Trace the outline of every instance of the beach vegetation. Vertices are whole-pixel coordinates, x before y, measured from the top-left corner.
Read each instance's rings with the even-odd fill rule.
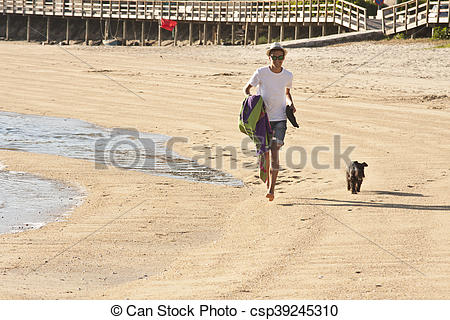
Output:
[[[393,36],[393,39],[399,40],[403,40],[406,39],[406,34],[405,32],[401,32],[396,34]]]
[[[258,39],[258,43],[260,44],[267,43],[268,41],[267,36],[263,35],[264,36],[260,36]]]
[[[432,38],[434,40],[445,40],[450,39],[450,29],[446,27],[436,27],[435,29],[434,27]]]

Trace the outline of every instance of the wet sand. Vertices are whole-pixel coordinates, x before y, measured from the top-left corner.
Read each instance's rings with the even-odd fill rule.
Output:
[[[0,297],[6,299],[154,298],[165,299],[193,298],[354,299],[448,299],[450,295],[449,183],[450,129],[449,49],[431,49],[434,44],[421,41],[391,42],[381,41],[322,48],[289,50],[285,66],[294,73],[293,93],[301,129],[287,128],[286,146],[302,146],[308,152],[307,165],[302,169],[287,168],[285,147],[281,157],[282,166],[275,201],[269,203],[264,197],[265,191],[254,170],[245,167],[254,162],[254,157],[245,155],[240,148],[243,137],[236,125],[242,97],[241,89],[256,68],[266,63],[265,48],[198,47],[124,48],[42,46],[17,42],[0,42],[2,111],[75,118],[107,127],[120,127],[189,138],[189,143],[176,145],[176,152],[192,158],[210,149],[211,165],[217,168],[217,159],[223,159],[223,170],[244,181],[246,187],[238,188],[196,183],[113,168],[97,171],[91,162],[58,156],[0,150],[0,160],[11,170],[27,172],[85,188],[87,196],[66,221],[49,224],[40,229],[0,236],[2,251],[0,258]],[[352,195],[346,190],[344,168],[317,169],[312,166],[310,155],[315,146],[333,146],[333,135],[341,135],[341,150],[354,144],[352,159],[368,162],[361,194]],[[216,149],[225,146],[236,147],[237,157],[216,157]],[[333,164],[331,152],[321,152],[319,163]]]

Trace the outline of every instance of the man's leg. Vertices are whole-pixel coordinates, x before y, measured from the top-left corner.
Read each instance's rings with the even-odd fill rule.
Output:
[[[270,178],[270,182],[266,196],[269,200],[269,201],[273,201],[274,197],[275,188],[276,180],[278,175],[279,167],[279,149],[280,147],[275,143],[273,143],[271,149],[271,161]]]
[[[267,180],[266,182],[267,188],[269,191],[270,185],[270,158],[269,151],[266,151],[264,155],[265,159],[265,163],[266,165],[265,169],[267,174]]]
[[[276,122],[270,122],[271,126],[274,132],[274,136],[271,145],[271,163],[270,178],[270,182],[266,196],[271,202],[274,198],[275,187],[279,169],[279,151],[281,147],[284,143],[284,139],[286,130],[286,121],[278,121]]]

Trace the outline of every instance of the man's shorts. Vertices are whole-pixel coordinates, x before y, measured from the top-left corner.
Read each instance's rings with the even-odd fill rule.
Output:
[[[272,146],[275,142],[279,148],[280,147],[284,145],[284,140],[287,127],[287,120],[283,120],[281,121],[270,121],[270,125],[273,131]]]

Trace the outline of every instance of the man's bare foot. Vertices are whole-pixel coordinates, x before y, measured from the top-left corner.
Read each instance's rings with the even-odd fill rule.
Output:
[[[267,191],[266,198],[270,199],[269,200],[269,201],[273,201],[274,199],[274,190],[275,189],[271,188]]]

